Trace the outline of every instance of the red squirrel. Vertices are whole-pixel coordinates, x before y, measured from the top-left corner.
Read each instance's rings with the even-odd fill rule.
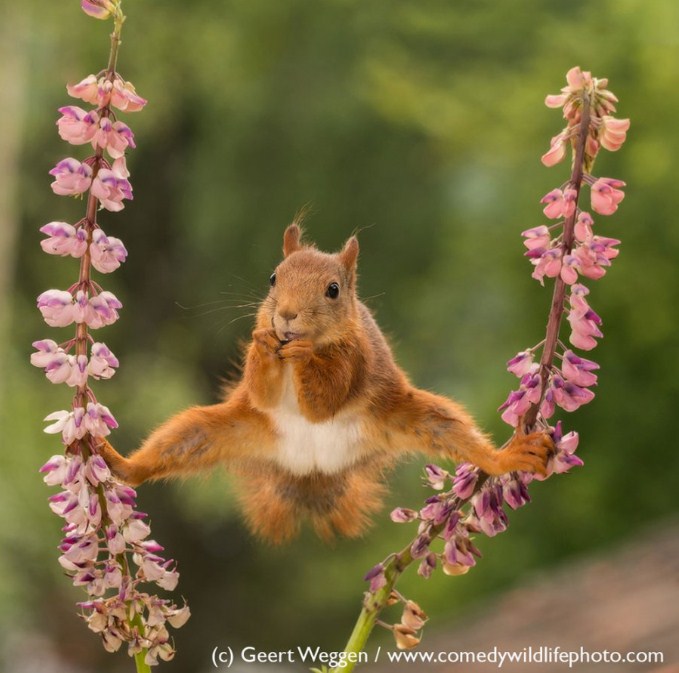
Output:
[[[492,476],[516,470],[543,472],[553,443],[548,433],[516,434],[503,450],[497,450],[460,403],[414,387],[394,360],[389,346],[368,308],[356,296],[358,241],[352,235],[339,253],[329,254],[301,242],[301,227],[295,222],[286,228],[283,241],[284,258],[270,277],[270,291],[260,306],[241,378],[218,404],[193,407],[180,412],[158,427],[134,454],[125,459],[105,439],[99,450],[117,478],[134,486],[148,480],[194,473],[222,463],[238,475],[242,508],[251,531],[275,543],[295,536],[305,516],[325,539],[337,533],[354,538],[364,532],[386,493],[382,473],[400,458],[412,452],[421,452],[430,458],[450,458],[473,463]]]

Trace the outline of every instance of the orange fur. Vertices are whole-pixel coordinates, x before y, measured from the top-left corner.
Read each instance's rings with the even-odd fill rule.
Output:
[[[295,222],[286,229],[283,246],[285,258],[277,268],[270,293],[260,307],[240,382],[226,393],[223,403],[184,410],[163,424],[127,459],[104,440],[100,450],[115,475],[134,486],[144,481],[193,473],[220,464],[227,464],[239,477],[242,508],[251,530],[274,543],[292,539],[306,516],[321,537],[360,535],[370,523],[369,516],[379,509],[385,492],[381,474],[399,458],[410,452],[470,461],[492,476],[515,470],[543,471],[552,444],[548,434],[515,435],[505,449],[498,452],[460,403],[413,387],[394,361],[391,350],[368,309],[357,298],[355,289],[358,241],[352,236],[339,253],[328,254],[301,243],[301,230]]]

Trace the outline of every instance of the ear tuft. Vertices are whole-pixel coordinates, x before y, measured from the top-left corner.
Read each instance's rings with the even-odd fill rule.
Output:
[[[339,255],[342,263],[347,272],[352,273],[355,271],[356,267],[359,250],[359,245],[356,236],[353,236],[348,239]]]
[[[294,252],[300,250],[301,248],[300,240],[302,235],[302,231],[299,225],[295,221],[286,228],[283,239],[283,252],[285,257],[287,257]]]

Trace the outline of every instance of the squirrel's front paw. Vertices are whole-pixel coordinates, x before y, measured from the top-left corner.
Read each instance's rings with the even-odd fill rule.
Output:
[[[281,344],[281,343],[273,329],[256,329],[252,334],[253,342],[260,353],[261,353],[270,357],[277,357]]]
[[[515,435],[509,444],[504,450],[500,451],[498,456],[503,472],[521,471],[534,472],[545,476],[547,462],[554,450],[554,442],[549,434],[541,431],[526,435],[520,434]]]
[[[305,362],[310,360],[313,354],[313,343],[309,340],[295,339],[285,343],[279,348],[278,357],[285,361],[295,360],[296,361]]]

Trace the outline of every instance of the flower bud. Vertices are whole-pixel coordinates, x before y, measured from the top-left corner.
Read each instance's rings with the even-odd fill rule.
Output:
[[[108,19],[114,11],[114,3],[110,0],[81,0],[81,8],[85,13],[94,18],[102,20]]]
[[[397,647],[399,650],[411,649],[417,646],[420,642],[421,638],[418,638],[414,630],[402,624],[397,624],[392,627]]]
[[[401,619],[401,623],[405,626],[415,631],[419,631],[424,625],[428,619],[426,613],[422,610],[418,604],[413,601],[408,600],[405,605]]]

